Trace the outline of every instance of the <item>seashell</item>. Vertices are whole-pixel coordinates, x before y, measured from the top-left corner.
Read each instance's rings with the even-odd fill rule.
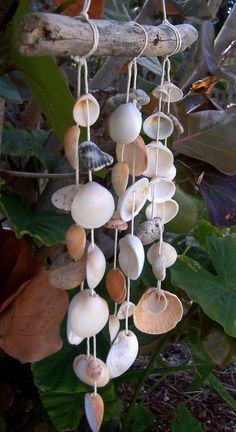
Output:
[[[142,223],[138,226],[136,234],[139,238],[141,241],[143,245],[147,245],[159,239],[160,237],[160,233],[159,226],[157,222],[160,219],[155,218],[150,220],[149,220]]]
[[[152,219],[153,217],[156,218],[160,218],[160,219],[163,225],[167,223],[171,220],[177,215],[179,208],[178,203],[171,199],[161,203],[152,203],[147,206],[145,212],[145,214],[148,220]]]
[[[111,378],[117,377],[121,375],[128,370],[135,360],[137,356],[139,347],[137,338],[135,334],[129,330],[126,334],[126,330],[119,331],[119,333],[109,351],[106,362]]]
[[[106,301],[96,293],[92,294],[90,289],[85,289],[75,295],[70,303],[68,311],[68,318],[70,321],[72,331],[79,336],[84,337],[90,337],[100,332],[107,322],[109,317],[109,311],[108,306]]]
[[[69,343],[73,345],[79,345],[84,339],[84,338],[77,335],[73,332],[71,328],[71,324],[69,319],[67,319],[67,338]]]
[[[112,343],[116,337],[119,331],[120,327],[120,322],[118,317],[113,315],[112,314],[109,318],[109,328],[110,342]]]
[[[161,254],[157,256],[152,263],[152,270],[157,280],[162,281],[165,279],[166,275],[166,259],[165,255]]]
[[[177,324],[182,318],[183,314],[183,309],[182,304],[176,295],[163,290],[159,294],[155,288],[149,288],[143,295],[135,309],[133,317],[136,328],[141,331],[148,334],[161,334],[165,333],[174,328]],[[161,299],[157,297],[161,295]]]
[[[127,230],[128,226],[128,223],[122,220],[119,215],[117,211],[115,211],[112,217],[104,226],[108,229],[117,229],[120,231],[122,231]]]
[[[76,103],[75,103],[73,111],[73,117],[76,123],[80,125],[81,126],[85,127],[93,125],[97,120],[99,116],[100,111],[100,107],[99,104],[92,94],[88,93],[80,97]]]
[[[79,155],[82,162],[86,169],[94,171],[97,171],[103,168],[112,164],[114,160],[112,156],[111,156],[107,153],[101,151],[97,145],[91,141],[86,141],[82,143],[81,143],[79,147]]]
[[[109,119],[108,128],[110,137],[116,142],[122,144],[128,144],[134,141],[138,136],[141,130],[142,124],[142,117],[140,112],[136,106],[133,103],[129,102],[128,103],[122,104],[112,113]]]
[[[149,201],[154,201],[152,202],[156,203],[164,202],[170,199],[174,196],[176,188],[174,183],[171,181],[164,178],[155,177],[157,178],[153,178],[150,182],[150,188],[148,198]]]
[[[99,284],[103,277],[105,273],[106,265],[106,260],[104,255],[100,248],[95,244],[93,246],[90,242],[87,253],[86,270],[86,277],[87,283],[90,289],[93,289]]]
[[[143,124],[143,129],[146,135],[151,138],[154,139],[164,139],[170,136],[173,132],[174,126],[172,121],[167,115],[162,112],[157,112],[146,118]],[[159,131],[159,136],[157,137],[158,122],[159,124],[160,122]]]
[[[164,177],[168,180],[173,180],[175,178],[176,174],[176,168],[173,164],[171,168],[168,172],[166,172],[165,176],[162,177]]]
[[[119,198],[118,203],[118,211],[121,217],[121,219],[127,222],[132,219],[133,207],[134,209],[134,218],[138,214],[144,205],[147,199],[149,192],[149,182],[147,178],[141,178],[129,187],[123,195],[123,196]]]
[[[98,394],[88,394],[88,392],[85,396],[85,412],[87,420],[92,432],[99,432],[103,420],[104,410],[104,403],[102,397]]]
[[[146,169],[143,173],[144,176],[149,177],[159,176],[160,177],[166,177],[166,175],[171,169],[173,165],[173,160],[174,160],[172,152],[164,145],[160,142],[153,141],[149,144],[146,147],[148,158],[148,164]]]
[[[65,134],[64,139],[64,148],[66,156],[69,162],[74,169],[76,169],[78,164],[78,147],[80,132],[80,130],[78,126],[73,126],[69,128]]]
[[[172,102],[170,103],[176,102],[182,99],[183,98],[183,94],[182,90],[169,81],[165,81],[164,80],[163,85],[160,85],[152,91],[152,95],[157,98],[159,99],[161,94],[162,96],[162,101],[165,102]]]
[[[78,225],[72,224],[67,231],[66,236],[66,243],[67,249],[71,257],[76,261],[80,260],[80,259],[83,255],[85,250],[86,240],[86,234],[84,228],[82,228]]]
[[[154,261],[161,254],[165,255],[166,261],[166,268],[172,266],[175,262],[177,258],[177,253],[174,247],[168,243],[166,242],[162,242],[161,245],[161,249],[160,246],[160,242],[156,243],[150,247],[147,253],[147,258],[150,264],[153,265]]]
[[[127,162],[123,161],[124,162],[119,161],[121,162],[117,162],[115,166],[113,167],[111,175],[112,187],[113,185],[114,190],[118,196],[122,196],[124,193],[126,189],[128,183],[129,177],[129,168]]]
[[[129,97],[129,102],[131,102],[136,101],[138,106],[142,106],[147,104],[150,102],[150,98],[146,92],[141,89],[137,89],[130,92]],[[107,99],[106,104],[107,108],[113,110],[119,106],[120,105],[126,102],[126,97],[127,97],[126,93],[119,93]]]
[[[133,315],[135,307],[135,304],[129,301],[126,301],[122,303],[119,309],[117,314],[117,318],[120,320],[125,319],[126,317],[127,309],[128,311],[128,317],[131,317]]]
[[[127,234],[126,236],[122,238],[119,242],[120,250],[118,257],[119,264],[121,269],[126,276],[131,279],[134,280],[138,279],[142,271],[144,263],[145,257],[144,253],[144,249],[140,239],[136,236],[131,234]]]
[[[52,204],[57,208],[61,210],[70,211],[71,209],[72,202],[80,187],[74,184],[59,189],[52,195],[51,200]]]
[[[78,355],[74,360],[73,364],[73,368],[75,373],[80,380],[86,384],[93,386],[96,380],[97,387],[101,387],[105,386],[108,382],[110,378],[108,369],[105,363],[101,360],[97,358],[95,359],[93,355]]]
[[[126,284],[125,277],[121,270],[117,268],[114,268],[109,270],[106,276],[106,288],[108,292],[109,295],[113,301],[119,304],[123,302],[126,296]]]
[[[93,181],[81,185],[76,195],[75,196],[71,206],[71,214],[76,223],[85,228],[98,228],[105,224],[109,220],[113,214],[115,207],[113,196],[111,194],[108,190],[99,184]]]
[[[123,153],[123,160],[128,164],[129,170],[130,175],[141,176],[144,171],[147,167],[148,159],[146,148],[144,141],[141,136],[138,136],[133,142],[128,145],[116,144],[116,154],[118,161],[121,161],[122,155]]]
[[[57,288],[66,290],[75,288],[81,284],[81,282],[85,280],[85,257],[82,257],[82,259],[76,262],[72,261],[54,268],[49,271],[49,280],[50,284]]]
[[[174,128],[178,134],[182,134],[184,133],[184,129],[182,125],[179,121],[178,118],[177,118],[171,113],[166,113],[166,116],[167,114],[169,118],[173,121],[174,127]]]

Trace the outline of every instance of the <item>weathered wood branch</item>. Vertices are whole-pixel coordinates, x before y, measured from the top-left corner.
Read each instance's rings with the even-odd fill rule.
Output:
[[[44,55],[61,56],[68,56],[73,55],[82,56],[88,52],[93,43],[93,35],[92,30],[88,23],[82,20],[55,14],[43,13],[33,13],[25,16],[22,20],[18,29],[16,43],[21,54],[29,56],[40,56]],[[132,22],[125,22],[102,20],[94,20],[97,26],[99,33],[99,44],[95,55],[102,56],[116,56],[133,57],[139,54],[144,44],[144,32]],[[148,44],[142,56],[162,56],[172,53],[176,46],[176,37],[174,31],[167,26],[163,24],[159,26],[143,26],[148,34]],[[185,24],[176,26],[181,36],[182,40],[181,51],[189,47],[197,40],[198,34],[197,30],[192,26],[188,24]]]

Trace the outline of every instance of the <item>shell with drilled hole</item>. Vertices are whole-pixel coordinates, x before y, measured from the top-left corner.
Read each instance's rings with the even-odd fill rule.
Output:
[[[114,342],[109,351],[106,362],[109,372],[111,378],[117,377],[121,375],[128,370],[135,360],[137,356],[139,347],[137,338],[135,334],[129,330],[126,334],[126,330],[121,330],[118,334]]]
[[[178,204],[175,200],[171,199],[161,203],[152,203],[147,206],[145,212],[145,214],[148,220],[150,220],[153,218],[160,218],[161,222],[165,224],[172,220],[177,214],[179,209],[179,205]]]
[[[95,359],[93,355],[86,355],[82,354],[77,356],[74,360],[73,364],[73,368],[76,375],[81,381],[88,385],[93,386],[95,380],[98,387],[102,387],[106,385],[110,378],[108,369],[105,363],[101,360],[97,358]]]
[[[146,146],[147,153],[148,157],[148,164],[146,169],[143,173],[144,176],[151,177],[157,176],[160,177],[166,177],[166,173],[167,175],[171,169],[173,165],[173,161],[174,161],[172,152],[165,146],[160,142],[153,141]]]
[[[128,223],[120,218],[119,214],[116,210],[113,215],[109,221],[104,225],[105,228],[110,229],[116,229],[119,231],[123,231],[127,230],[128,226]]]
[[[148,250],[147,254],[147,258],[150,264],[153,265],[155,259],[161,254],[165,256],[166,262],[165,266],[167,268],[173,265],[175,262],[177,258],[177,253],[174,247],[168,243],[166,242],[162,242],[161,245],[161,249],[160,247],[160,243],[158,242],[151,246]]]
[[[128,234],[119,241],[120,251],[118,257],[119,264],[121,269],[126,276],[131,279],[134,280],[138,279],[142,271],[144,263],[145,258],[144,249],[141,241],[136,235]]]
[[[104,410],[104,403],[102,397],[98,394],[94,394],[96,393],[88,394],[88,392],[85,396],[85,412],[87,420],[92,432],[99,432],[103,420]]]
[[[131,317],[133,314],[135,308],[135,304],[129,301],[124,301],[119,308],[119,309],[117,313],[117,318],[120,320],[122,320],[126,318],[126,314],[129,317]]]
[[[180,101],[183,97],[183,93],[181,89],[176,86],[172,83],[167,81],[164,81],[162,85],[157,86],[152,92],[153,96],[159,99],[161,95],[163,103],[164,102],[171,102],[171,103]]]
[[[65,134],[64,139],[64,148],[66,156],[69,162],[74,169],[76,169],[78,164],[78,145],[80,133],[80,129],[76,126],[73,126],[69,128]]]
[[[114,160],[112,156],[111,156],[107,153],[101,151],[97,145],[91,141],[86,141],[82,143],[81,143],[79,147],[79,156],[84,166],[87,170],[97,171],[103,168],[112,164]]]
[[[90,289],[94,289],[99,284],[103,277],[105,273],[106,265],[106,260],[104,255],[100,248],[95,244],[93,246],[90,242],[90,244],[87,251],[86,264],[86,277],[87,283]]]
[[[112,185],[115,192],[118,196],[122,196],[126,190],[129,178],[129,168],[127,162],[124,161],[120,162],[122,161],[118,162],[117,162],[115,166],[113,167],[111,177]]]
[[[146,201],[149,194],[149,182],[147,178],[142,178],[133,184],[132,184],[118,200],[118,211],[120,215],[121,219],[127,222],[132,219],[132,213],[134,217],[137,215],[145,204]]]
[[[99,116],[100,110],[100,108],[99,104],[92,94],[88,93],[80,97],[76,103],[75,103],[73,111],[73,117],[76,123],[81,126],[85,127],[93,125],[97,120]]]
[[[124,160],[128,164],[129,170],[129,174],[132,175],[139,176],[143,174],[147,167],[148,161],[148,157],[147,153],[146,146],[142,137],[138,136],[133,142],[128,145],[116,144],[116,155],[118,161]]]
[[[122,104],[112,113],[109,119],[108,128],[110,137],[116,142],[120,144],[128,144],[135,140],[138,136],[141,130],[142,122],[142,117],[140,112],[136,106],[133,103],[129,102],[128,103]]]
[[[154,139],[163,139],[167,138],[173,133],[174,127],[172,120],[165,114],[162,112],[157,112],[153,114],[146,118],[143,124],[143,129],[145,133],[149,138]],[[158,124],[159,126],[159,136],[157,136],[158,128]]]
[[[155,203],[159,203],[164,202],[171,199],[174,196],[176,188],[174,182],[171,181],[166,179],[167,178],[163,178],[155,177],[157,178],[153,178],[150,182],[150,187],[149,191],[148,200]]]

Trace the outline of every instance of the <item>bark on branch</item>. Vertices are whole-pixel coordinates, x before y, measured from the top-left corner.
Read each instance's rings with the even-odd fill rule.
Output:
[[[74,55],[81,56],[87,53],[93,44],[93,36],[91,28],[87,22],[77,19],[60,15],[45,13],[33,13],[25,16],[22,20],[18,29],[16,42],[18,49],[22,55],[31,56],[40,56],[44,55],[61,56],[67,56]],[[141,29],[137,27],[131,22],[125,22],[102,20],[94,20],[98,28],[99,34],[99,44],[95,55],[102,56],[116,56],[133,57],[139,54],[144,44],[144,35]],[[174,31],[165,25],[155,26],[147,26],[143,25],[148,34],[148,44],[142,56],[164,56],[173,52],[176,46],[176,37]],[[188,24],[185,24],[176,26],[181,36],[182,40],[181,51],[189,47],[197,40],[198,34],[197,30],[192,26]]]

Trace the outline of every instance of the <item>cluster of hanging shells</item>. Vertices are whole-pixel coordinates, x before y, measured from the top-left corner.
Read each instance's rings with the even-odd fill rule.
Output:
[[[90,139],[79,144],[80,126],[88,128],[98,120],[100,110],[98,102],[89,92],[79,98],[74,107],[73,114],[76,124],[69,129],[65,135],[64,143],[65,153],[72,167],[77,171],[80,160],[89,174],[89,181],[84,184],[77,183],[58,190],[52,197],[53,204],[59,209],[71,212],[74,223],[68,230],[66,236],[67,254],[51,269],[50,276],[52,284],[63,289],[72,289],[80,285],[81,289],[73,298],[69,306],[67,324],[67,336],[70,344],[79,345],[85,338],[89,347],[89,338],[92,338],[94,350],[93,355],[88,351],[74,359],[73,368],[77,377],[86,384],[94,387],[94,392],[85,395],[85,411],[92,431],[99,431],[102,422],[104,407],[102,399],[96,389],[105,386],[111,378],[118,377],[130,368],[138,353],[138,341],[136,335],[128,327],[128,318],[132,316],[136,328],[144,333],[158,335],[172,330],[181,319],[183,314],[182,304],[176,295],[161,289],[161,283],[165,278],[167,268],[174,264],[177,257],[175,249],[162,239],[163,228],[165,224],[175,217],[178,211],[178,204],[173,198],[175,191],[174,177],[176,172],[172,152],[160,140],[165,140],[173,133],[174,123],[170,115],[159,110],[142,121],[142,117],[137,100],[122,103],[114,109],[109,119],[109,135],[116,143],[116,154],[117,160],[111,171],[111,178],[115,199],[109,190],[92,180],[92,173],[102,168],[113,164],[113,158],[99,149]],[[103,226],[120,234],[118,249],[118,267],[115,256],[113,268],[106,273],[106,286],[109,296],[115,303],[115,313],[111,315],[107,302],[96,290],[105,273],[106,267],[106,260],[102,251],[94,242],[93,230]],[[141,275],[145,259],[144,245],[151,245],[147,251],[147,259],[157,280],[157,286],[147,288],[136,306],[130,300],[130,280],[137,280]],[[164,82],[153,91],[155,97],[159,99],[161,94],[162,102],[175,102],[181,99],[182,91],[169,82]],[[96,336],[108,323],[111,346],[105,363],[96,356]],[[134,233],[134,219],[145,206],[146,221],[140,223]],[[145,134],[152,140],[147,146],[140,135],[142,127]],[[86,239],[86,229],[91,231],[91,242]],[[126,322],[125,329],[120,330],[120,322]],[[129,221],[133,227],[129,227]]]

